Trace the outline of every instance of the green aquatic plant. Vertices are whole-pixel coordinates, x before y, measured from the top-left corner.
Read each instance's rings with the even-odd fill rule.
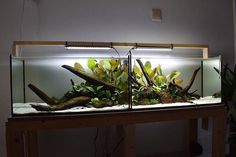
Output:
[[[127,63],[121,63],[121,60],[116,59],[102,60],[98,61],[94,59],[89,59],[87,63],[87,64],[89,68],[92,72],[94,77],[104,82],[108,82],[116,86],[117,88],[125,90],[128,88],[128,67]]]
[[[128,104],[128,98],[129,94],[128,83],[129,78],[132,80],[132,103],[141,105],[163,103],[186,102],[193,98],[197,98],[200,97],[196,94],[188,92],[191,87],[200,68],[196,69],[188,85],[184,89],[179,85],[183,80],[179,78],[181,73],[174,69],[169,75],[165,75],[160,64],[152,69],[151,63],[149,61],[144,64],[138,59],[136,60],[139,66],[135,65],[134,64],[132,72],[129,77],[128,68],[128,64],[126,60],[122,61],[118,59],[106,59],[100,60],[92,59],[88,59],[87,66],[90,70],[90,72],[86,71],[80,63],[75,63],[73,67],[68,65],[62,65],[62,68],[66,69],[86,81],[76,85],[71,78],[71,89],[65,93],[63,97],[59,98],[51,97],[32,84],[28,85],[30,89],[44,101],[49,106],[45,106],[38,104],[31,104],[32,107],[39,111],[51,111],[68,109],[74,107],[79,106],[101,108],[107,106],[111,106],[123,104]]]
[[[138,63],[139,67],[136,65],[133,66],[133,70],[131,78],[132,80],[132,100],[134,104],[138,105],[142,105],[162,103],[188,102],[189,100],[200,97],[199,95],[192,93],[188,92],[191,87],[200,68],[199,68],[195,70],[189,83],[185,88],[183,88],[179,85],[184,81],[180,78],[181,73],[177,70],[173,70],[169,75],[165,75],[162,70],[161,65],[155,66],[157,67],[152,68],[151,64],[148,60],[144,65],[141,60],[137,58],[136,62]]]
[[[127,62],[123,61],[121,64],[121,60],[117,59],[110,59],[102,60],[98,61],[94,59],[88,59],[87,63],[87,67],[91,70],[91,73],[86,72],[83,66],[79,63],[75,63],[73,67],[66,65],[61,66],[86,81],[76,85],[72,79],[70,79],[72,88],[61,98],[50,97],[45,93],[32,84],[28,85],[30,89],[44,101],[49,106],[45,106],[38,104],[31,104],[32,107],[39,111],[51,111],[68,109],[73,107],[80,106],[92,107],[99,108],[107,106],[112,106],[122,104],[128,104],[128,67]]]

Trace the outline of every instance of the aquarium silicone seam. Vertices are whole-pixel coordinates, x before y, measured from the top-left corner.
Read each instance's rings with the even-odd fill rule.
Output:
[[[133,107],[132,102],[132,90],[131,75],[131,68],[132,60],[131,62],[132,55],[131,50],[133,49],[129,50],[128,55],[128,76],[129,74],[128,79],[128,83],[129,95],[128,100],[129,98],[128,102],[129,100],[129,107],[127,108],[132,109],[132,105]]]
[[[10,71],[10,86],[12,90],[13,86],[12,81],[13,81],[12,76],[12,71],[13,73],[12,66],[12,55],[10,55],[10,68],[11,66]],[[12,103],[11,108],[11,113],[13,116],[13,92],[11,89],[11,105]]]
[[[204,86],[203,88],[203,80],[204,82],[203,77],[203,70],[204,66],[203,68],[204,64],[202,59],[201,64],[201,97],[205,96],[204,95],[203,90]]]
[[[25,84],[26,86],[25,81],[25,60],[23,60],[23,91],[24,103],[26,103],[26,93]]]

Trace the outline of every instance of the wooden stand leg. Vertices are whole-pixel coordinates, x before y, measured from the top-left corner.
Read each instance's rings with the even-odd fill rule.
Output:
[[[38,147],[37,132],[35,131],[17,131],[7,125],[6,126],[6,135],[7,153],[7,157],[38,157]]]
[[[24,137],[25,141],[24,139],[25,145],[24,143],[25,149],[25,150],[27,154],[28,157],[36,157],[40,156],[38,154],[38,143],[37,132],[35,131],[27,131],[25,132],[24,133]]]
[[[118,155],[117,153],[118,156],[127,157],[134,157],[136,156],[135,145],[136,140],[134,139],[136,139],[135,132],[135,125],[119,125],[121,126],[117,126],[117,132],[123,139],[123,140],[121,144],[121,152],[120,150]]]
[[[188,119],[187,132],[188,136],[187,137],[186,156],[189,157],[195,157],[191,154],[190,150],[191,146],[192,143],[197,142],[198,134],[198,120],[196,119],[190,119],[189,121]]]
[[[114,127],[108,127],[98,128],[95,143],[96,141],[95,146],[96,144],[95,151],[96,157],[102,157],[106,156],[113,157],[121,157],[119,156],[126,157],[135,157],[135,126],[133,125],[117,125],[116,127],[115,125],[115,130],[111,129]],[[112,143],[111,141],[112,139]]]
[[[226,128],[227,114],[225,113],[219,113],[219,115],[213,117],[213,126],[212,143],[212,157],[225,157],[225,144]]]
[[[97,129],[96,132],[96,136],[94,140],[95,148],[94,156],[98,157],[102,157],[106,156],[107,146],[108,138],[108,134],[110,130],[110,127],[102,127],[98,128],[95,129]]]
[[[7,152],[7,157],[24,157],[25,155],[24,149],[24,145],[23,132],[17,132],[12,130],[8,127],[6,125],[6,136]]]

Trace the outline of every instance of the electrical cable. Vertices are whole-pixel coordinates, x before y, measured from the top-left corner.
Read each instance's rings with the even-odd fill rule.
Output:
[[[120,59],[120,54],[116,48],[112,46],[112,49],[115,50],[115,51]]]

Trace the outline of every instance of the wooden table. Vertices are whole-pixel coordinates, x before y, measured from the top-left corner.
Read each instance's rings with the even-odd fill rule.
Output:
[[[180,108],[164,109],[142,110],[118,112],[113,112],[90,114],[81,114],[59,115],[52,116],[16,117],[9,118],[6,124],[6,131],[7,153],[8,157],[38,157],[38,151],[37,132],[41,130],[75,128],[99,127],[115,125],[120,126],[124,126],[124,128],[129,128],[130,125],[141,123],[160,122],[166,121],[181,120],[188,120],[188,142],[187,147],[191,143],[197,141],[197,119],[201,118],[205,118],[212,117],[213,121],[212,146],[212,157],[224,157],[225,151],[225,139],[226,127],[227,111],[224,105],[213,105],[209,106],[200,106]],[[131,144],[127,144],[123,156],[131,157],[135,156],[135,147]],[[125,141],[128,143],[132,142],[132,138]],[[191,156],[188,150],[188,155],[185,156]]]

